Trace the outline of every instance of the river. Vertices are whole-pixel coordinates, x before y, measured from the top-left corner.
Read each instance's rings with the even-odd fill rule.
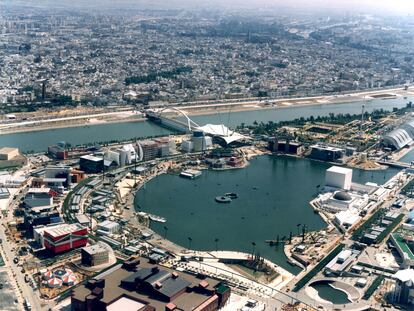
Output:
[[[65,141],[73,145],[115,140],[123,140],[153,136],[166,135],[173,132],[157,126],[147,121],[136,121],[138,122],[117,123],[113,123],[85,126],[72,127],[20,133],[0,135],[0,147],[15,147],[19,148],[21,152],[33,151],[37,152],[46,151],[48,146],[54,144],[59,141]],[[290,120],[301,117],[320,116],[325,116],[331,113],[337,114],[342,113],[358,114],[361,113],[362,105],[365,104],[365,111],[370,112],[376,109],[380,109],[391,110],[395,107],[402,108],[411,98],[405,99],[401,97],[393,99],[377,99],[365,102],[346,103],[323,105],[314,105],[267,109],[237,112],[224,112],[207,115],[192,116],[192,119],[200,125],[208,123],[224,124],[233,127],[242,123],[251,124],[255,121],[260,122],[274,121],[274,122]]]

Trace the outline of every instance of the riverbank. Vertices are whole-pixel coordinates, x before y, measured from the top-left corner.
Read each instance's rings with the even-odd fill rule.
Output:
[[[232,113],[250,111],[284,109],[297,107],[325,105],[369,101],[379,99],[385,100],[392,99],[403,96],[413,96],[414,92],[400,88],[392,89],[377,90],[339,95],[331,95],[311,97],[289,98],[254,100],[250,101],[247,99],[244,101],[220,103],[207,103],[202,105],[194,104],[184,104],[173,106],[179,108],[192,116],[212,115],[218,113]],[[92,126],[97,124],[131,122],[142,121],[146,120],[141,115],[132,110],[121,110],[121,111],[101,113],[97,114],[87,114],[79,116],[60,117],[48,120],[26,121],[20,122],[0,124],[0,135],[27,132],[47,130],[61,128],[65,128],[87,126]]]
[[[125,114],[125,112],[121,113],[103,117],[94,115],[90,116],[83,116],[79,118],[73,119],[67,119],[63,118],[50,120],[47,122],[28,124],[14,124],[10,127],[3,125],[0,126],[0,135],[40,131],[44,131],[54,129],[58,129],[76,127],[86,127],[105,124],[113,124],[145,121],[141,114]]]

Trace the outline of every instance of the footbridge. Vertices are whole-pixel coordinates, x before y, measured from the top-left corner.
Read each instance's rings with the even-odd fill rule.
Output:
[[[236,132],[231,130],[223,124],[208,124],[201,126],[192,120],[187,114],[187,113],[175,107],[170,107],[157,110],[146,110],[145,114],[148,120],[155,123],[173,130],[184,133],[192,133],[195,131],[200,131],[209,136],[215,137],[219,137],[224,140],[225,144],[230,144],[233,142],[243,140],[249,138]],[[174,118],[167,116],[164,112],[173,112],[178,114],[184,117],[184,121],[178,120]]]
[[[413,168],[413,166],[412,164],[398,161],[380,160],[376,162],[377,163],[388,166],[393,167],[405,169],[406,168]]]

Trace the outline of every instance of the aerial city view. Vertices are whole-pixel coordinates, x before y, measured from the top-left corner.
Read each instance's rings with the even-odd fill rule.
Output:
[[[295,0],[291,1],[273,0],[170,0],[0,0],[0,311],[26,310],[99,311],[197,311],[414,310],[414,3],[409,0]]]

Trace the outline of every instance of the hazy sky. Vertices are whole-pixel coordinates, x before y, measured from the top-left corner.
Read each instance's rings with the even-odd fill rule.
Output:
[[[109,5],[113,7],[127,5],[134,5],[156,8],[169,7],[221,7],[225,6],[230,7],[266,7],[279,6],[301,8],[306,8],[310,7],[314,8],[331,9],[331,8],[361,11],[367,11],[371,10],[378,11],[406,13],[414,13],[414,0],[7,0],[13,3],[21,2],[34,4],[47,3],[51,6],[58,6],[65,2],[73,6],[77,4],[81,4],[89,6],[105,6]]]

